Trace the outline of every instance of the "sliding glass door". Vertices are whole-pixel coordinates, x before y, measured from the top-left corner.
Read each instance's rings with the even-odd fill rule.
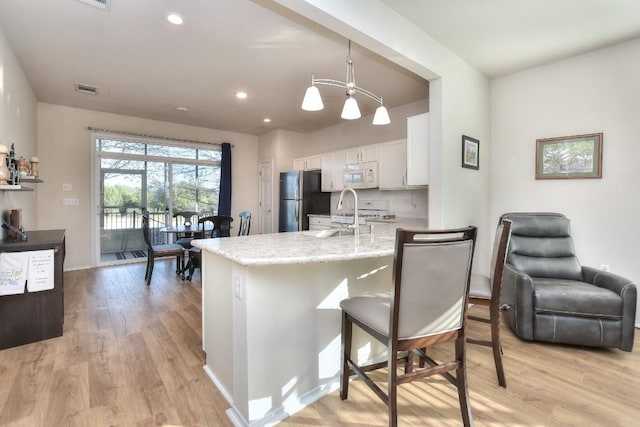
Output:
[[[149,213],[152,244],[167,243],[167,234],[162,232],[162,228],[172,224],[172,212],[187,210],[196,211],[204,215],[213,215],[217,213],[220,173],[219,149],[208,147],[188,147],[146,142],[116,140],[96,137],[96,177],[98,182],[96,187],[96,228],[97,236],[96,255],[97,265],[113,264],[146,260],[146,251],[141,230],[141,215],[145,210]]]

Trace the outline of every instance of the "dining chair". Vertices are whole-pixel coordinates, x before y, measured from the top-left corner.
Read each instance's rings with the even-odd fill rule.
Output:
[[[182,245],[186,249],[192,248],[191,240],[198,237],[197,235],[198,231],[197,230],[199,222],[199,213],[195,211],[178,211],[173,214],[174,221],[176,227],[181,226],[189,227],[193,226],[195,231],[187,231],[179,233],[176,233],[175,239],[175,243]]]
[[[249,211],[244,211],[239,213],[240,221],[238,236],[248,235],[250,230],[251,214]]]
[[[145,276],[146,283],[148,287],[151,281],[154,265],[155,258],[163,258],[171,256],[176,256],[176,273],[181,275],[184,280],[184,259],[185,251],[184,247],[177,243],[171,244],[152,244],[150,236],[149,225],[149,216],[147,213],[143,213],[142,218],[142,226],[143,236],[147,251],[147,262]]]
[[[230,227],[230,223],[233,222],[233,218],[229,216],[217,215],[206,216],[199,219],[199,227],[201,235],[205,238],[215,238],[220,237],[220,231],[226,227],[227,231]],[[196,268],[200,268],[201,264],[201,249],[196,247],[191,247],[188,252],[189,254],[189,258],[187,268],[188,272],[187,280],[191,281]],[[210,227],[205,226],[210,223]]]
[[[340,399],[347,400],[350,375],[357,374],[388,407],[389,426],[397,426],[397,385],[440,374],[457,387],[463,422],[465,426],[471,425],[472,420],[466,375],[465,334],[467,304],[474,246],[477,228],[470,226],[465,228],[445,230],[413,231],[398,229],[396,232],[392,292],[382,294],[354,296],[341,301],[342,317],[342,368],[340,384]],[[353,323],[387,347],[387,360],[378,363],[367,360],[359,365],[351,358]],[[454,342],[455,358],[450,361],[437,363],[420,350],[425,347],[444,342]],[[378,386],[367,373],[382,368],[387,368],[387,392]],[[430,366],[417,370],[412,362],[415,353]],[[404,361],[404,373],[398,373],[398,364]],[[455,377],[448,371],[456,371]]]
[[[469,320],[490,324],[491,341],[468,337],[467,342],[469,343],[492,347],[499,386],[506,387],[506,380],[502,360],[503,351],[500,339],[500,323],[502,278],[510,236],[512,221],[503,219],[497,228],[493,246],[490,268],[489,277],[475,274],[471,276],[469,299],[470,304],[488,307],[488,317],[473,315],[468,316]]]

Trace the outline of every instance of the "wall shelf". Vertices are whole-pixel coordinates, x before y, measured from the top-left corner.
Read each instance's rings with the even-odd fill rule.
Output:
[[[34,191],[34,189],[30,187],[26,187],[21,185],[0,185],[0,191]]]
[[[34,191],[34,188],[28,187],[21,185],[10,185],[0,185],[0,191]],[[29,183],[43,183],[44,181],[37,177],[29,176],[25,176],[20,178],[20,182]]]
[[[37,177],[29,176],[24,176],[26,177],[21,177],[20,180],[22,182],[37,183],[41,183],[45,182],[41,179]]]

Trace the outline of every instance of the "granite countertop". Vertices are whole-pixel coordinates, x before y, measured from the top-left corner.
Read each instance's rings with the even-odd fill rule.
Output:
[[[395,229],[401,226],[405,228],[416,228],[417,224],[394,223],[394,224],[381,223],[374,226],[373,239],[369,233],[361,233],[358,240],[352,235],[344,235],[320,238],[326,231],[313,231],[291,232],[193,240],[192,245],[201,249],[216,254],[244,266],[258,266],[315,263],[339,261],[389,256],[393,255],[395,250]],[[423,219],[421,228],[426,229],[426,220]]]

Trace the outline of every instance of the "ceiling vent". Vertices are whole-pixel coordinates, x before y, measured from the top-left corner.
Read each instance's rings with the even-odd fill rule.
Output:
[[[102,10],[108,10],[111,2],[111,0],[75,0],[83,3],[98,8]]]
[[[98,87],[90,85],[78,83],[76,83],[76,90],[79,92],[93,95],[97,94],[98,88]]]

